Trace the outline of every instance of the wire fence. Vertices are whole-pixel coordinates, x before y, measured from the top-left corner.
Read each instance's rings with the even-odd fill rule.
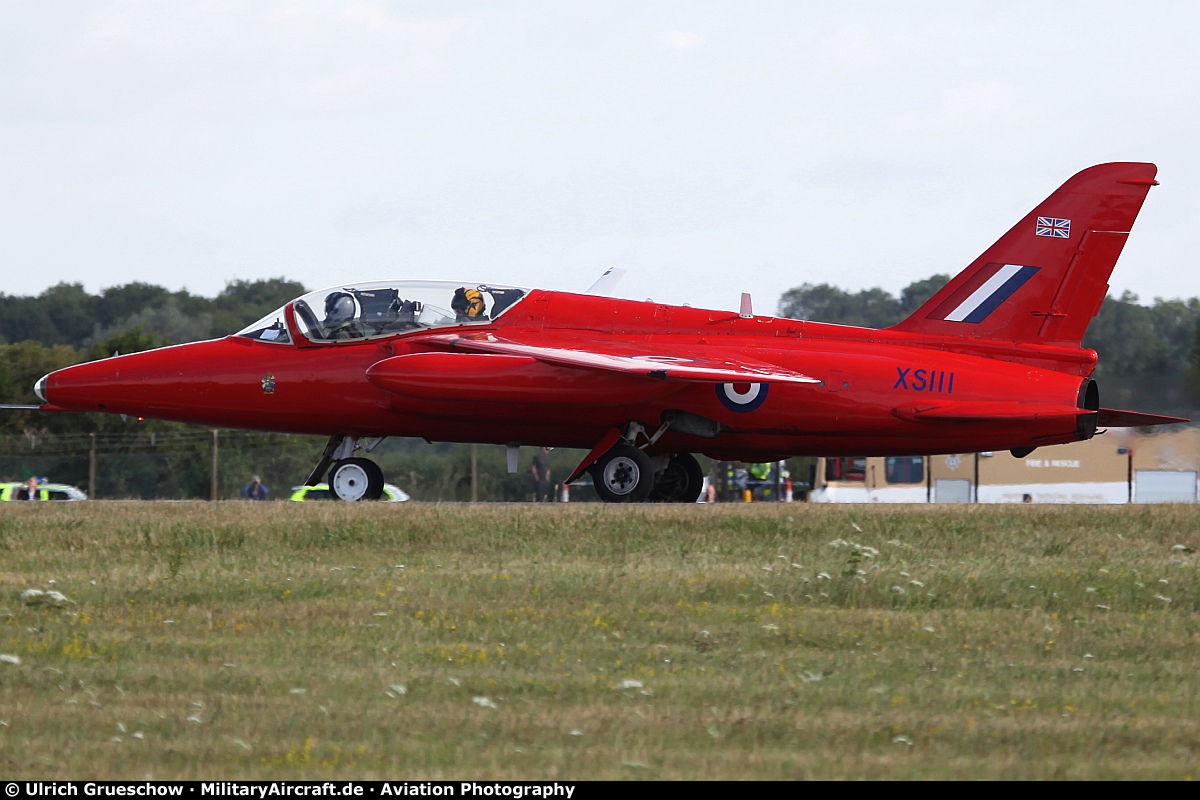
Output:
[[[253,476],[259,476],[274,500],[286,500],[302,485],[320,459],[327,437],[181,426],[156,430],[0,434],[0,482],[22,482],[33,476],[79,488],[91,499],[229,500],[239,498]],[[539,495],[530,464],[537,447],[522,447],[517,472],[509,472],[504,446],[434,443],[408,438],[389,438],[368,456],[380,465],[386,481],[397,485],[415,500],[434,502],[496,502],[531,501]],[[564,492],[560,482],[581,460],[586,451],[558,449],[552,455],[553,500],[585,503],[599,499],[586,477]]]
[[[189,430],[79,433],[33,433],[0,435],[0,480],[19,481],[34,476],[78,487],[94,499],[226,499],[238,497],[252,475],[258,475],[281,496],[290,495],[290,487],[302,482],[318,458],[325,439],[316,437],[226,429],[196,429]]]
[[[94,446],[99,453],[186,450],[210,446],[216,433],[220,446],[237,449],[270,446],[310,447],[314,441],[324,441],[322,437],[305,436],[230,429],[198,429],[185,431],[66,433],[33,433],[0,435],[0,456],[16,457],[34,453],[48,455],[88,452]]]

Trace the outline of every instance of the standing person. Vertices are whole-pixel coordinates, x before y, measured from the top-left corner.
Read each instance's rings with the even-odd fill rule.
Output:
[[[250,483],[242,489],[242,495],[243,499],[264,501],[268,499],[269,491],[258,475],[253,475]]]
[[[25,486],[18,491],[16,499],[21,500],[39,500],[39,482],[37,476],[31,476],[28,480]]]
[[[532,471],[535,482],[535,501],[540,502],[552,502],[551,468],[549,448],[542,446],[533,458]]]
[[[731,502],[741,499],[736,483],[736,462],[728,461],[716,461],[718,492],[718,499],[722,502]]]

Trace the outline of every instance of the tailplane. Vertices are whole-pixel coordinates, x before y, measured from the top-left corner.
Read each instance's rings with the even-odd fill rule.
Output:
[[[1151,185],[1155,185],[1156,166],[1148,163],[1107,163],[1079,172],[1041,203],[907,319],[892,330],[935,335],[1078,347],[1085,331],[1107,294],[1108,280]]]

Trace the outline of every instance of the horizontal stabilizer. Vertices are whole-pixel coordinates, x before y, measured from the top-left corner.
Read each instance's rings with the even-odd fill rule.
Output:
[[[1142,427],[1190,422],[1184,418],[1122,410],[1103,408],[1098,411],[1098,426],[1103,427]]]
[[[17,410],[42,410],[42,405],[31,405],[9,404],[0,404],[0,409]]]
[[[1043,405],[1002,401],[984,402],[952,402],[936,404],[912,403],[895,408],[892,412],[898,417],[912,421],[932,421],[989,422],[1008,421],[1019,422],[1060,418],[1074,418],[1081,414],[1091,414],[1096,412],[1065,405]]]
[[[670,381],[721,383],[744,382],[807,384],[821,384],[818,379],[765,362],[741,358],[735,360],[706,357],[692,351],[672,350],[651,345],[635,346],[610,342],[590,342],[582,341],[554,346],[521,343],[486,334],[480,337],[436,336],[423,340],[448,344],[463,350],[531,357],[545,363],[574,368],[622,373]]]

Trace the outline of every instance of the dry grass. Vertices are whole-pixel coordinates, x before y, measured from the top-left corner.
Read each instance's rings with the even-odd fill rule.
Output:
[[[0,509],[0,653],[21,661],[0,663],[0,773],[16,778],[757,778],[1185,778],[1200,771],[1200,592],[1196,555],[1173,545],[1200,549],[1200,509],[1179,507],[1064,508],[996,507],[831,508],[796,505],[674,507],[86,503]],[[26,605],[19,596],[30,588],[61,591],[73,602],[63,608]]]

